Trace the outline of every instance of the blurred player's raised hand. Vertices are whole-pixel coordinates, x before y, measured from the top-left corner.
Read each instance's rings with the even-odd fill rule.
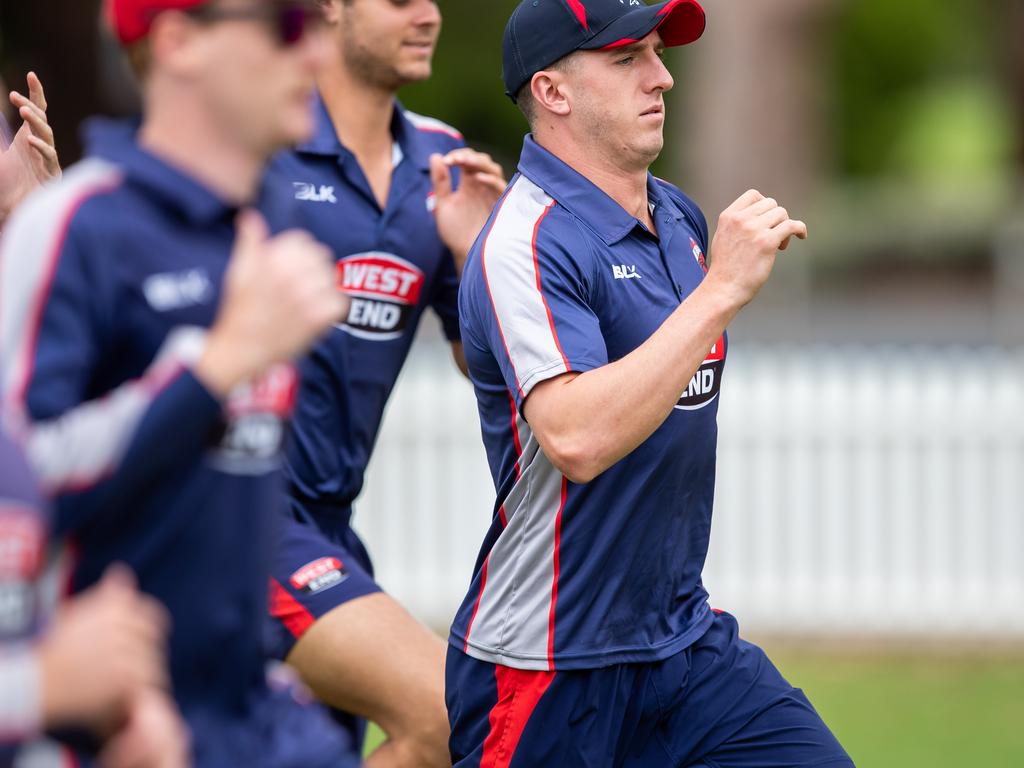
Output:
[[[271,238],[265,220],[255,211],[245,211],[238,217],[236,242],[224,281],[223,297],[217,320],[210,332],[204,353],[196,368],[196,374],[217,396],[226,396],[234,387],[259,375],[273,364],[292,360],[303,352],[331,326],[344,320],[349,300],[337,289],[331,251],[305,232],[293,229]]]
[[[453,254],[460,272],[466,256],[473,243],[486,222],[494,206],[507,186],[501,166],[488,155],[468,148],[461,148],[444,155],[434,154],[430,159],[431,176],[436,203],[435,214],[439,236]],[[460,168],[460,180],[457,189],[453,189],[452,168]]]
[[[15,91],[9,94],[10,101],[17,108],[22,124],[8,147],[3,147],[0,156],[0,221],[4,220],[25,196],[41,184],[52,178],[59,177],[61,173],[52,130],[47,119],[47,103],[41,80],[31,71],[27,77],[29,97]]]
[[[737,306],[744,306],[756,295],[768,278],[773,268],[778,251],[787,249],[792,236],[805,240],[808,234],[806,223],[790,218],[789,213],[773,199],[766,197],[756,190],[750,190],[739,198],[721,214],[711,248],[711,263],[708,279],[717,283]]]

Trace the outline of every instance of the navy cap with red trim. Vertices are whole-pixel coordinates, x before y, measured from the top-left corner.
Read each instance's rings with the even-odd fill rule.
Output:
[[[514,100],[518,92],[535,74],[575,51],[609,49],[633,43],[643,39],[654,30],[658,30],[666,47],[680,46],[693,42],[702,36],[705,26],[705,13],[697,0],[669,0],[648,6],[641,0],[522,0],[513,13],[506,27],[503,42],[503,75],[507,94]]]

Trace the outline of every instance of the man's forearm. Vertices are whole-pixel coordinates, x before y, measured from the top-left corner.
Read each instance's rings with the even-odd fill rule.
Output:
[[[626,456],[653,434],[669,415],[694,375],[741,305],[709,281],[705,281],[662,325],[646,342],[624,358],[592,371],[573,377],[561,377],[538,385],[527,400],[524,414],[536,433],[549,458],[574,482],[587,482]]]

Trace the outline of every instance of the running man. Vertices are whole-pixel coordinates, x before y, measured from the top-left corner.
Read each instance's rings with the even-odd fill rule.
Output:
[[[852,766],[851,761],[802,693],[786,682],[760,649],[739,638],[734,617],[711,609],[701,579],[710,533],[716,457],[716,412],[727,351],[726,327],[769,278],[777,252],[808,231],[773,200],[750,190],[724,212],[709,250],[706,220],[691,199],[647,171],[664,146],[665,94],[674,83],[661,58],[665,48],[694,42],[704,32],[705,14],[695,0],[673,0],[648,7],[638,0],[524,0],[513,12],[504,37],[504,84],[531,124],[517,174],[467,261],[460,300],[463,339],[498,497],[471,588],[453,624],[446,673],[453,759],[457,766],[594,768],[612,766]]]
[[[313,138],[276,160],[265,185],[276,210],[285,207],[280,198],[299,207],[298,220],[335,253],[338,287],[351,296],[351,312],[300,366],[302,380],[288,461],[294,517],[275,561],[271,589],[276,655],[294,665],[321,699],[337,709],[376,721],[390,737],[369,759],[369,766],[448,766],[448,727],[443,698],[444,644],[374,583],[370,558],[349,523],[388,400],[424,313],[431,308],[439,316],[458,365],[464,366],[457,319],[458,278],[465,256],[506,184],[499,166],[485,155],[467,148],[456,129],[404,109],[394,96],[402,86],[428,78],[442,19],[434,0],[325,0],[321,5],[333,43],[328,64],[318,78],[317,127]],[[361,720],[347,716],[343,719],[361,741]]]
[[[56,535],[74,541],[73,591],[87,589],[116,560],[134,569],[142,590],[162,601],[172,618],[168,661],[174,694],[190,728],[195,766],[351,766],[359,762],[324,711],[297,703],[292,690],[270,690],[265,673],[264,628],[270,551],[286,504],[279,470],[282,442],[297,383],[291,361],[345,313],[345,301],[334,289],[329,252],[304,233],[287,232],[271,238],[260,215],[244,208],[256,199],[266,160],[278,149],[309,137],[314,126],[308,100],[326,48],[315,7],[297,0],[110,0],[106,16],[142,78],[145,114],[142,124],[98,124],[91,133],[91,157],[22,205],[5,233],[0,276],[0,363],[6,424],[24,444],[45,491],[55,499]]]

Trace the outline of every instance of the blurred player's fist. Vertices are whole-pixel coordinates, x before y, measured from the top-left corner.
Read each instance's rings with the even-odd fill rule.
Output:
[[[216,394],[223,397],[239,384],[256,377],[273,364],[291,360],[306,351],[317,338],[333,325],[343,320],[348,306],[348,299],[337,290],[331,252],[305,232],[293,229],[271,238],[263,218],[255,211],[245,211],[238,217],[236,241],[225,278],[219,315],[210,333],[204,354],[196,368],[197,375]]]
[[[792,237],[807,239],[807,227],[805,223],[790,218],[788,211],[771,198],[766,197],[756,190],[750,190],[740,197],[721,214],[711,248],[711,265],[708,278],[721,289],[729,301],[740,307],[748,303],[764,285],[773,269],[777,252],[787,248]]]
[[[168,682],[165,644],[169,621],[165,610],[158,602],[138,591],[132,573],[122,566],[113,566],[98,585],[86,591],[62,608],[40,646],[40,664],[43,680],[43,716],[47,727],[84,726],[103,736],[115,730],[127,717],[131,701],[143,690],[167,688]]]

